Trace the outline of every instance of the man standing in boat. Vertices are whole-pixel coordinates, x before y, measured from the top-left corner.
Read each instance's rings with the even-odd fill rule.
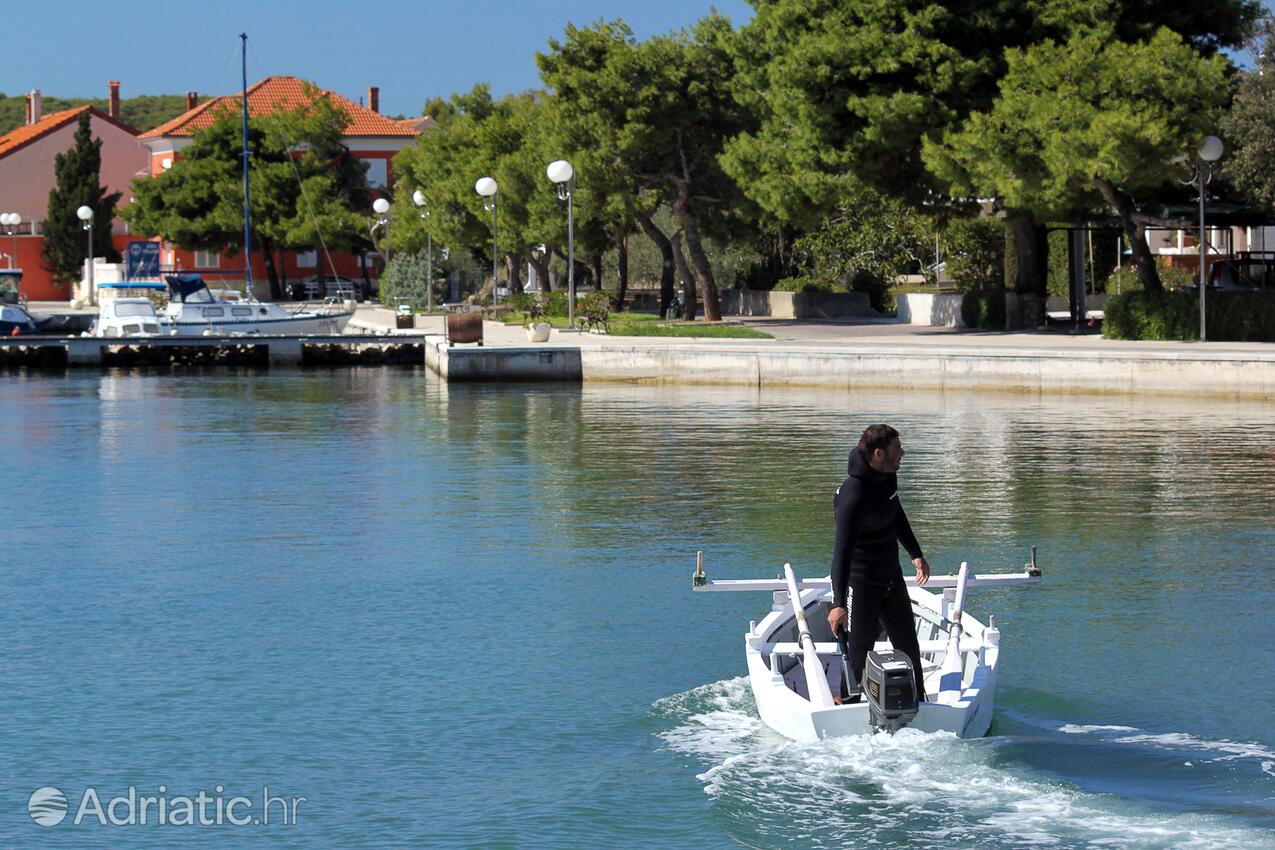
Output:
[[[904,454],[897,430],[887,424],[870,425],[849,454],[848,475],[833,497],[836,528],[831,574],[834,602],[827,619],[835,635],[841,635],[849,620],[848,650],[853,681],[861,683],[867,655],[883,625],[894,647],[912,660],[919,700],[925,698],[921,658],[909,596],[897,552],[900,542],[913,560],[917,585],[925,585],[931,571],[898,498],[897,474]],[[854,602],[847,616],[848,589]]]

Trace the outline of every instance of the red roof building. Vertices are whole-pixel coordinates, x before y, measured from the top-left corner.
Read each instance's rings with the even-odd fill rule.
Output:
[[[353,156],[368,164],[367,179],[373,190],[384,190],[393,185],[392,160],[399,151],[415,142],[421,133],[422,122],[433,122],[426,118],[398,120],[379,114],[379,88],[369,88],[367,107],[335,92],[317,87],[293,76],[270,76],[252,85],[247,90],[248,113],[255,118],[302,107],[323,98],[348,115],[343,141]],[[178,117],[137,137],[148,151],[150,175],[155,176],[171,166],[199,130],[210,126],[224,113],[241,114],[242,94],[214,98],[195,106],[193,96],[188,96],[189,109]],[[232,269],[236,264],[234,256],[219,257],[182,251],[167,245],[160,260],[165,266],[214,274],[218,268]],[[312,252],[286,256],[282,273],[290,280],[332,271]],[[362,275],[358,258],[333,254],[338,274],[354,278]],[[266,280],[264,266],[254,252],[253,281]]]
[[[49,194],[56,184],[54,166],[56,156],[72,148],[80,115],[88,113],[92,135],[102,141],[100,180],[108,192],[121,191],[128,198],[130,180],[147,169],[147,153],[137,144],[136,131],[119,120],[119,82],[110,82],[110,114],[87,105],[46,115],[42,114],[42,98],[37,90],[27,95],[26,123],[0,137],[0,212],[19,213],[23,222],[10,234],[11,228],[0,229],[0,267],[23,268],[22,293],[34,300],[63,300],[70,297],[70,288],[57,284],[44,268],[42,226],[47,216]],[[127,240],[125,225],[116,219],[112,230],[118,247]]]

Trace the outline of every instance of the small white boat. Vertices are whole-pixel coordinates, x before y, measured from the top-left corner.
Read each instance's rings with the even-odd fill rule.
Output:
[[[103,298],[99,306],[99,314],[87,336],[119,338],[117,337],[154,337],[162,334],[161,321],[151,301],[144,297]]]
[[[278,305],[249,298],[232,300],[216,297],[199,275],[175,275],[166,277],[170,299],[162,318],[167,332],[179,336],[252,334],[340,335],[354,313],[338,304],[325,304],[315,309],[286,310]]]
[[[992,720],[1001,637],[992,617],[986,625],[963,611],[966,588],[1039,583],[1034,547],[1031,565],[1022,573],[973,576],[964,562],[957,576],[931,576],[926,587],[943,590],[940,594],[915,586],[914,579],[906,579],[921,651],[927,701],[916,701],[910,664],[885,641],[878,642],[869,655],[861,699],[849,683],[841,647],[826,622],[833,595],[830,578],[799,581],[787,563],[781,579],[708,581],[699,562],[693,583],[696,591],[772,591],[772,610],[759,622],[752,622],[743,639],[749,679],[761,719],[778,733],[802,742],[908,727],[926,731],[949,731],[964,739],[985,736]]]

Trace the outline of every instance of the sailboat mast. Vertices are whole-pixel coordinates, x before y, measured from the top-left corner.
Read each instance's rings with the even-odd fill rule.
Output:
[[[248,94],[246,66],[247,33],[240,33],[242,44],[241,54],[242,76],[242,166],[243,188],[244,249],[246,281],[245,296],[252,299],[252,278],[250,236],[251,227],[250,222],[249,149],[249,127]]]

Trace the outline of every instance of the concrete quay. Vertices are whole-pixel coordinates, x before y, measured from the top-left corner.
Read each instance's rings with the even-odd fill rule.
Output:
[[[696,339],[668,337],[614,337],[555,329],[549,343],[529,344],[521,327],[484,322],[485,346],[459,345],[449,348],[443,339],[443,318],[418,316],[415,333],[425,333],[426,365],[447,380],[586,381],[846,388],[871,387],[1015,391],[1038,393],[1114,393],[1275,400],[1275,344],[1139,342],[1107,340],[1093,334],[969,332],[869,320],[800,321],[757,318],[739,322],[775,335],[771,340]],[[364,307],[359,316],[368,330],[383,322],[386,329],[394,322],[390,311]]]

